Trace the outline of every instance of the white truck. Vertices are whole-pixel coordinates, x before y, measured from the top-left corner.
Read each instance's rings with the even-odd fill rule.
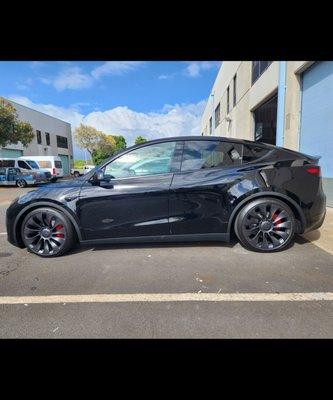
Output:
[[[78,177],[84,175],[96,167],[93,165],[85,165],[81,168],[75,168],[71,169],[71,175],[75,176],[73,177]]]

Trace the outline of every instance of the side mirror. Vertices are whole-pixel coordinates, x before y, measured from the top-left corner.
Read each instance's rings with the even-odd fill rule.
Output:
[[[99,182],[103,181],[104,177],[104,171],[101,169],[99,169],[93,174],[92,179],[93,183],[98,184]]]

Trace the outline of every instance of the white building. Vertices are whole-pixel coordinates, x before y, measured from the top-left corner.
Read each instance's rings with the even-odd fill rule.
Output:
[[[313,155],[321,155],[320,164],[322,168],[323,182],[329,205],[333,207],[333,62],[295,61],[224,61],[219,71],[207,103],[202,119],[201,129],[202,135],[215,135],[261,141],[274,144]]]
[[[71,126],[70,124],[54,117],[32,109],[12,101],[7,100],[14,106],[18,114],[18,119],[30,123],[33,127],[35,134],[33,141],[25,148],[20,142],[16,145],[12,144],[0,149],[0,157],[15,158],[21,156],[39,156],[48,155],[59,156],[61,157],[65,175],[69,175],[73,162],[73,150]]]

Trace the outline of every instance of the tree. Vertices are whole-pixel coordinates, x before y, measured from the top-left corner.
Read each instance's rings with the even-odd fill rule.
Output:
[[[76,128],[74,132],[74,136],[75,140],[79,147],[87,150],[91,156],[92,158],[94,151],[98,148],[98,144],[101,140],[104,134],[101,132],[90,126],[80,124],[80,126]]]
[[[114,135],[113,136],[116,142],[116,152],[126,149],[126,145],[127,146],[125,138],[121,135],[118,136]]]
[[[16,110],[14,106],[3,98],[0,98],[0,147],[4,147],[10,144],[16,144],[20,141],[26,148],[33,139],[34,137],[34,132],[32,126],[28,122],[20,121]]]
[[[143,143],[147,141],[147,139],[145,139],[142,135],[141,137],[140,135],[136,137],[135,142],[136,145]]]
[[[102,134],[101,138],[92,154],[92,158],[95,165],[97,165],[107,158],[113,155],[116,149],[116,141],[113,136],[104,134]]]

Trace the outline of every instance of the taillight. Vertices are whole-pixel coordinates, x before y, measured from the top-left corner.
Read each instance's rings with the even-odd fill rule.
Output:
[[[321,172],[321,168],[318,166],[314,167],[312,167],[306,168],[306,171],[310,174],[320,176]]]
[[[56,175],[56,169],[54,168],[52,169],[53,175]]]

